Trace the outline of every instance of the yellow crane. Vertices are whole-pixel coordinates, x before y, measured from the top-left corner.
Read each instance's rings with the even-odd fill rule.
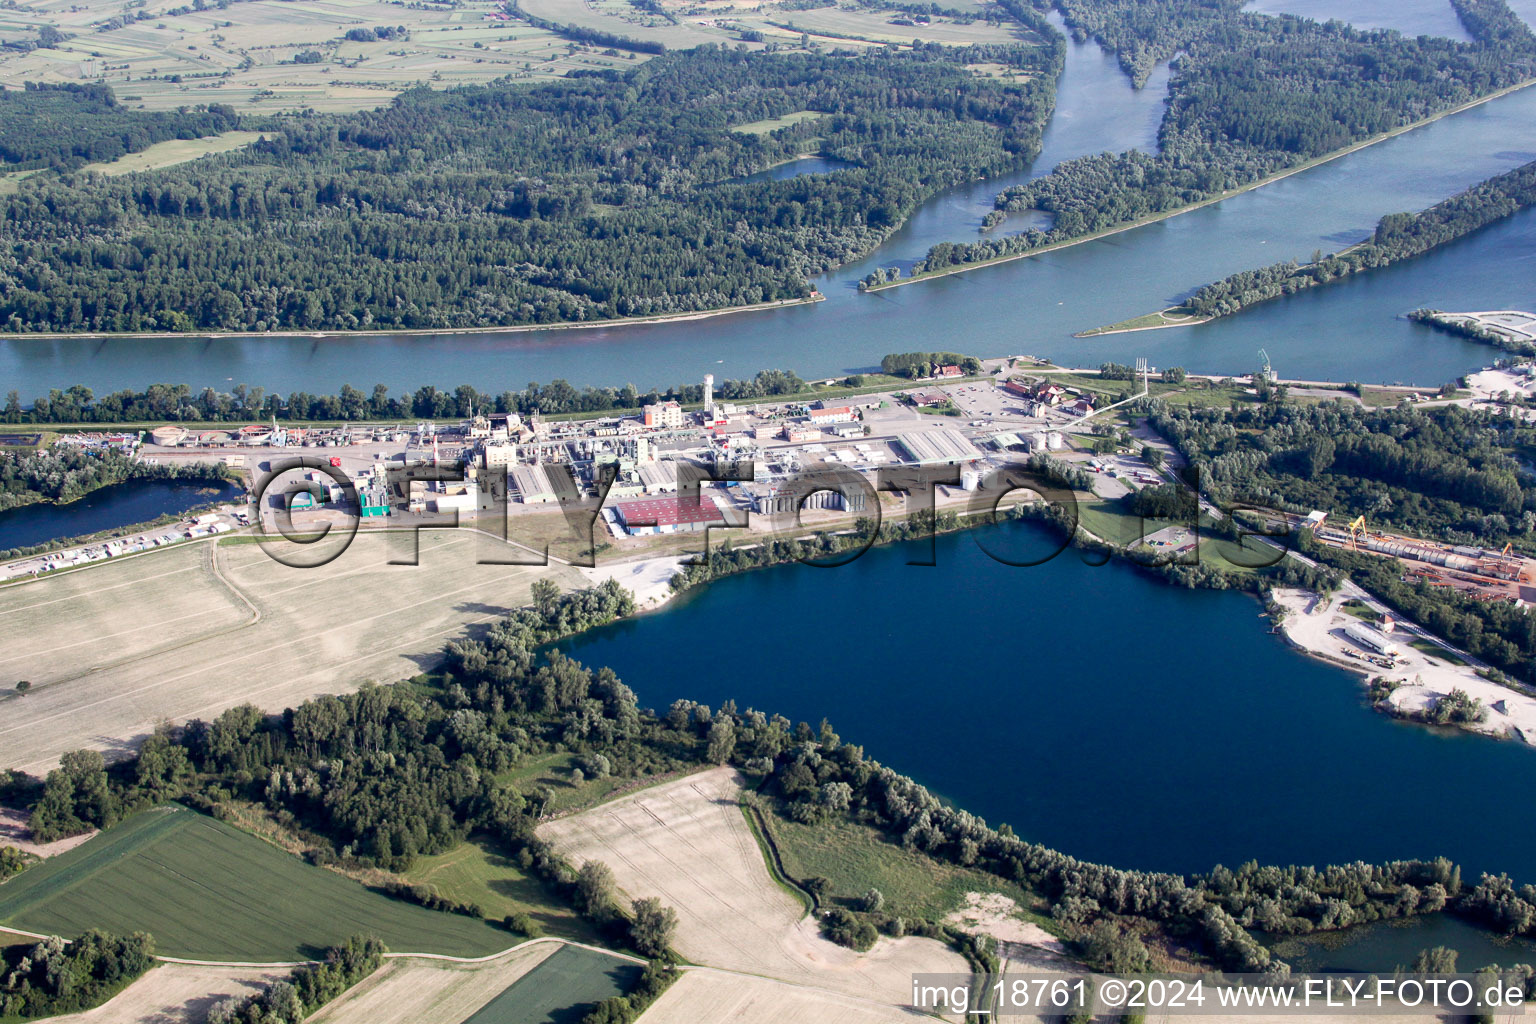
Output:
[[[1368,539],[1369,536],[1364,516],[1360,515],[1348,525],[1350,533],[1352,545],[1357,552],[1359,548],[1359,538],[1363,535]]]

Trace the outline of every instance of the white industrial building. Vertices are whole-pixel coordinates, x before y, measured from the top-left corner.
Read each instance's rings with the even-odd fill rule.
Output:
[[[953,464],[981,459],[984,454],[958,430],[951,428],[941,428],[932,430],[902,434],[896,439],[899,445],[913,461],[920,465]]]
[[[1348,638],[1360,645],[1387,657],[1396,658],[1399,653],[1398,647],[1387,639],[1383,634],[1358,622],[1351,622],[1345,626],[1344,632]]]
[[[555,502],[557,496],[548,478],[545,468],[541,463],[530,465],[515,465],[510,467],[512,483],[520,501],[526,504],[534,504]]]

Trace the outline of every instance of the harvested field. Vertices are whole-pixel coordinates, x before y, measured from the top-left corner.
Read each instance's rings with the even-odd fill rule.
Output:
[[[108,1002],[91,1010],[49,1019],[54,1024],[202,1024],[211,1008],[224,999],[254,994],[272,982],[286,978],[289,970],[197,966],[180,964],[162,964],[152,969]]]
[[[387,682],[416,675],[437,662],[443,642],[527,602],[532,581],[544,577],[566,588],[584,585],[579,571],[565,567],[477,565],[484,552],[471,531],[424,531],[417,566],[387,564],[408,550],[408,534],[360,533],[343,556],[323,567],[298,570],[271,560],[258,544],[185,544],[0,588],[0,630],[15,638],[0,655],[0,673],[34,683],[30,693],[0,697],[0,767],[47,772],[64,751],[88,746],[113,754],[127,750],[162,722],[211,717],[246,701],[273,712],[320,694],[345,692],[368,680]]]
[[[262,133],[251,131],[233,131],[200,139],[182,140],[170,140],[152,145],[140,152],[128,154],[111,162],[87,164],[81,170],[85,172],[98,172],[111,177],[141,171],[153,170],[188,162],[210,154],[226,152],[249,145],[262,137]]]
[[[489,955],[514,943],[509,933],[463,916],[437,912],[375,893],[348,878],[309,864],[225,823],[173,804],[136,815],[78,847],[27,870],[0,887],[0,923],[36,933],[74,935],[94,926],[117,932],[147,931],[154,936],[159,953],[192,959],[249,962],[280,962],[307,959],[355,934],[374,934],[393,950],[471,956]]]
[[[388,960],[383,967],[311,1018],[307,1024],[423,1024],[427,1022],[454,1024],[464,1020],[562,948],[555,942],[544,942],[521,947],[491,961],[474,965],[421,959],[399,958]]]
[[[933,1018],[913,1010],[891,1007],[823,991],[809,990],[770,979],[748,977],[705,970],[689,970],[641,1016],[639,1024],[696,1024],[705,1020],[713,1024],[824,1024],[830,1020],[842,1024],[904,1024]]]
[[[681,954],[696,963],[775,978],[901,1007],[910,999],[910,975],[919,972],[967,972],[965,960],[933,940],[911,937],[895,940],[883,937],[869,953],[859,954],[821,938],[816,921],[805,915],[801,905],[774,882],[739,805],[741,786],[734,770],[720,768],[678,779],[541,827],[538,832],[575,865],[594,859],[607,863],[627,897],[656,896],[679,912],[675,946]]]

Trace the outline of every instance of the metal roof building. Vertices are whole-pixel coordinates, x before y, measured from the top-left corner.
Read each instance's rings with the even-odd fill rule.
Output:
[[[513,483],[523,503],[546,503],[555,501],[557,497],[549,481],[543,466],[539,464],[530,465],[514,465],[509,468]]]
[[[896,439],[901,448],[919,465],[955,463],[983,458],[983,453],[958,430],[951,428],[942,428],[934,430],[902,434]]]
[[[671,496],[618,503],[611,507],[627,531],[633,535],[698,531],[709,525],[726,522],[723,514],[712,496],[701,494],[694,497]]]

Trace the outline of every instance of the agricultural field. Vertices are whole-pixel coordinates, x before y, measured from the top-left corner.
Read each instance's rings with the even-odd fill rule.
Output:
[[[540,879],[521,870],[514,861],[478,842],[465,842],[447,853],[419,858],[403,878],[410,883],[426,885],[445,898],[477,904],[491,920],[499,920],[515,912],[527,913],[547,935],[586,942],[599,942],[600,938],[592,927],[566,904],[553,899]]]
[[[249,145],[262,137],[262,133],[251,131],[232,131],[201,139],[169,140],[154,144],[139,152],[127,154],[113,161],[88,164],[81,168],[81,172],[98,172],[108,176],[115,176],[142,171],[155,170],[191,161],[210,154],[226,152]]]
[[[590,949],[567,945],[548,957],[465,1020],[463,1024],[559,1024],[580,1019],[590,1005],[625,993],[638,981],[643,967],[633,960]]]
[[[202,960],[277,962],[307,959],[355,934],[376,934],[391,950],[470,956],[485,956],[514,944],[510,933],[464,916],[433,911],[370,891],[357,882],[309,864],[235,827],[176,804],[140,813],[75,848],[21,873],[0,887],[0,924],[32,932],[74,935],[94,926],[117,932],[148,931],[162,954]]]
[[[431,530],[421,533],[418,566],[388,564],[409,556],[410,534],[359,533],[345,554],[321,568],[292,568],[267,557],[259,543],[186,544],[119,559],[0,588],[0,628],[11,638],[0,653],[0,674],[34,683],[25,696],[4,690],[0,767],[45,773],[69,750],[86,744],[111,754],[124,752],[166,720],[209,719],[245,701],[275,712],[320,694],[347,692],[365,681],[390,682],[419,674],[438,662],[443,642],[528,602],[532,582],[543,577],[567,589],[586,585],[580,571],[562,566],[481,565],[483,536],[468,530]],[[93,623],[89,635],[78,629],[81,622]]]
[[[830,1020],[842,1024],[907,1024],[935,1019],[915,1010],[888,1006],[818,990],[808,990],[774,980],[705,970],[691,970],[684,973],[641,1017],[639,1024],[697,1024],[703,1020],[715,1024],[824,1024]]]
[[[265,969],[172,964],[162,964],[153,968],[109,1001],[88,1011],[50,1018],[50,1024],[202,1024],[210,1008],[222,1000],[253,995],[275,981],[285,979],[290,972],[286,969]]]
[[[842,821],[816,825],[801,824],[765,811],[785,871],[793,878],[825,877],[832,883],[827,893],[835,901],[849,900],[875,887],[885,896],[885,909],[892,914],[941,922],[964,903],[967,893],[993,891],[1005,895],[1021,905],[1028,905],[1033,898],[1025,891],[988,873],[941,862],[893,843],[868,826]]]
[[[23,81],[104,82],[129,106],[156,111],[200,103],[227,103],[244,113],[289,110],[345,111],[372,108],[388,102],[399,91],[425,82],[436,86],[482,82],[505,76],[534,79],[560,78],[572,71],[634,66],[645,54],[608,55],[522,23],[505,20],[496,0],[464,0],[453,7],[384,0],[308,0],[301,4],[272,0],[252,0],[173,15],[168,12],[185,6],[181,0],[151,0],[141,10],[150,17],[121,24],[118,11],[57,0],[23,0],[0,14],[0,41],[34,40],[43,25],[52,25],[70,37],[54,48],[0,54],[0,86],[18,88]],[[408,37],[356,42],[345,38],[349,30],[404,26]],[[295,63],[297,54],[318,53],[314,63]]]
[[[607,863],[626,897],[654,896],[676,909],[679,919],[674,947],[692,962],[769,977],[898,1007],[909,1002],[912,972],[966,972],[965,960],[936,941],[921,938],[883,939],[863,955],[825,940],[801,903],[775,882],[740,807],[742,787],[734,770],[720,768],[676,779],[575,815],[542,824],[538,832],[574,866],[593,859]]]
[[[487,962],[468,964],[413,958],[388,959],[383,967],[309,1019],[309,1024],[420,1024],[427,1021],[458,1024],[564,948],[554,941],[525,944]]]
[[[679,49],[710,43],[733,45],[742,42],[742,32],[760,33],[763,39],[745,44],[754,49],[772,42],[782,48],[799,46],[804,33],[813,45],[829,48],[858,48],[893,44],[910,45],[914,39],[951,45],[1038,41],[1029,31],[1016,24],[992,25],[980,20],[966,25],[952,18],[934,17],[928,25],[896,25],[892,20],[904,16],[897,12],[867,9],[851,3],[812,10],[797,9],[791,5],[740,0],[660,0],[659,13],[639,8],[625,0],[520,0],[521,6],[531,14],[554,22],[594,29]],[[979,4],[958,4],[959,9],[982,10]]]

